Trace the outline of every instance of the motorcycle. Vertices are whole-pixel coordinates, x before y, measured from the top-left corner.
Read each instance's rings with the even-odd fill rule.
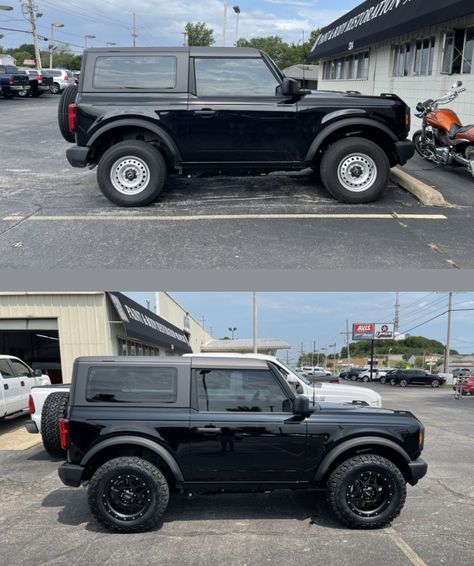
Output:
[[[459,118],[455,112],[447,108],[438,108],[455,100],[460,93],[465,91],[461,81],[457,81],[446,95],[436,100],[430,99],[424,102],[419,102],[416,107],[416,116],[422,119],[422,129],[417,131],[413,136],[413,140],[417,153],[424,158],[442,166],[465,166],[474,177],[474,125],[463,126]]]

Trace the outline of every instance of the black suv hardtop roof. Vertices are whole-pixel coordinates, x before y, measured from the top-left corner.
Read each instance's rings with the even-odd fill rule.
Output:
[[[144,364],[169,365],[187,365],[196,368],[231,368],[236,369],[240,368],[253,369],[268,369],[268,361],[249,357],[238,358],[230,356],[229,358],[221,357],[191,356],[186,357],[174,356],[84,356],[76,359],[76,363],[89,365],[92,364],[127,364],[140,365]]]
[[[200,57],[205,56],[222,57],[231,56],[254,57],[261,58],[261,50],[253,48],[227,47],[115,47],[109,48],[90,48],[85,50],[85,53],[141,53],[148,53],[152,52],[163,53],[188,53],[192,56]]]

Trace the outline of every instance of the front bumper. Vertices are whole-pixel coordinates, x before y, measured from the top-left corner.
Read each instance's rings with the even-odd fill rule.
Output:
[[[72,464],[66,462],[59,467],[58,472],[59,477],[64,484],[71,487],[80,487],[84,470],[83,466]]]
[[[39,433],[39,431],[36,422],[32,420],[28,420],[25,424],[25,427],[29,433]]]
[[[86,167],[88,162],[88,157],[90,148],[88,147],[74,145],[66,150],[66,155],[67,159],[71,166],[75,167],[82,168]]]
[[[408,464],[410,478],[409,476],[408,480],[411,485],[416,485],[418,481],[426,475],[428,466],[426,462],[421,458],[412,461]]]
[[[404,165],[407,161],[413,157],[415,152],[415,147],[412,141],[408,140],[403,140],[405,141],[400,141],[395,143],[395,149],[397,154],[398,160],[400,165]]]

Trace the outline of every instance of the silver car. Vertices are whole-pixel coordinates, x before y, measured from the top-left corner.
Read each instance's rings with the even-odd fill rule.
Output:
[[[50,92],[53,94],[59,94],[66,89],[66,88],[75,84],[75,77],[73,72],[69,70],[65,69],[42,69],[42,74],[47,77],[53,77],[53,82],[50,87]]]

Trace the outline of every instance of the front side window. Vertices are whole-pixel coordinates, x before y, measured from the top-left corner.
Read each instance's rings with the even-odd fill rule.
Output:
[[[250,370],[216,369],[208,370],[204,369],[196,371],[197,377],[198,407],[200,411],[217,412],[291,412],[290,402],[271,371],[267,370]]]
[[[30,377],[31,373],[30,368],[21,362],[17,360],[11,360],[11,364],[17,377]]]
[[[106,56],[97,58],[94,71],[93,84],[94,88],[119,90],[136,89],[152,89],[161,90],[174,89],[176,85],[176,57],[172,56]]]
[[[198,96],[275,96],[277,87],[280,83],[262,59],[228,58],[195,58],[196,89]]]
[[[93,402],[128,403],[152,404],[171,403],[176,402],[177,394],[177,370],[173,367],[122,366],[118,367],[104,366],[102,367],[91,367],[88,372],[86,387],[86,401]]]

